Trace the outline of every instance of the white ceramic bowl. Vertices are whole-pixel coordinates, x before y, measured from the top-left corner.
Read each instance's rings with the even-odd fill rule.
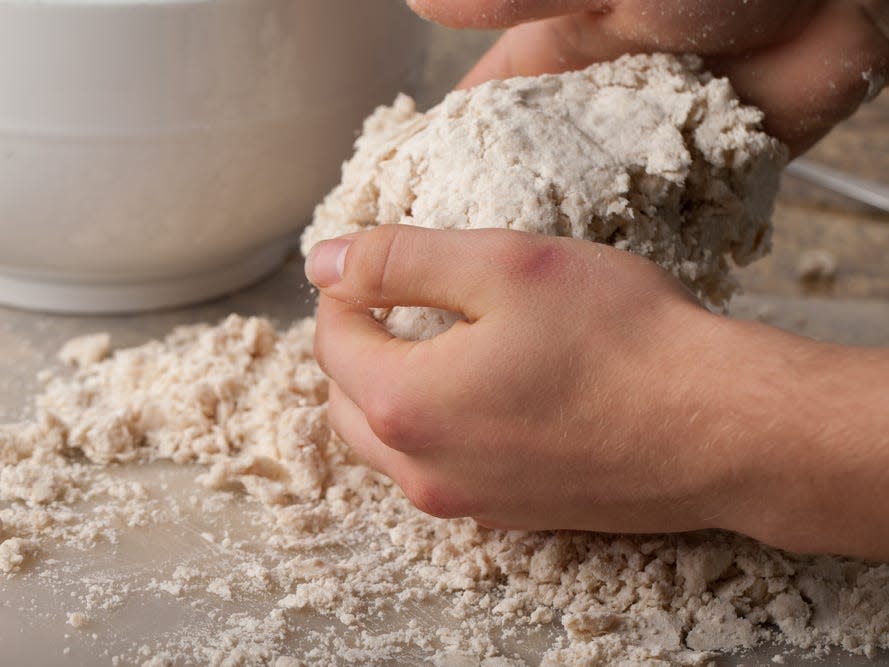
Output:
[[[377,104],[390,101],[422,69],[423,27],[399,0],[0,0],[0,303],[44,310],[78,312],[134,311],[187,303],[223,294],[258,278],[280,264],[315,204],[334,183],[363,117]]]

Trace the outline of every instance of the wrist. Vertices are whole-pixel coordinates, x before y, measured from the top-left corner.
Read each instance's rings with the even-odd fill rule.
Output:
[[[682,530],[723,529],[763,537],[749,526],[770,503],[763,495],[785,486],[773,480],[777,474],[770,448],[782,442],[777,430],[786,426],[779,416],[796,394],[792,379],[798,375],[787,370],[779,352],[777,360],[768,359],[778,344],[774,338],[789,334],[758,324],[732,320],[696,307],[682,307],[661,312],[659,339],[667,343],[658,353],[663,364],[658,371],[658,382],[648,386],[650,411],[641,429],[654,444],[660,474],[654,477],[655,486],[666,490],[664,498],[678,513],[673,525]]]
[[[712,526],[739,532],[787,550],[809,552],[839,552],[854,555],[885,557],[889,521],[881,509],[887,499],[889,455],[889,394],[885,386],[889,371],[888,352],[824,344],[765,325],[719,318],[713,351],[722,358],[722,370],[710,375],[711,388],[705,402],[710,417],[703,440],[713,452],[714,472],[711,478],[710,501],[718,513]]]
[[[714,371],[706,400],[710,417],[705,438],[717,461],[713,504],[719,511],[715,527],[742,533],[775,545],[786,534],[785,527],[791,516],[811,503],[808,486],[799,482],[798,470],[801,441],[809,440],[805,432],[815,416],[808,398],[806,379],[811,373],[812,358],[818,356],[814,342],[761,324],[720,318],[717,336],[719,361],[710,365]]]
[[[678,431],[676,445],[683,454],[689,487],[694,495],[700,528],[730,529],[774,544],[773,537],[781,534],[791,505],[805,506],[810,500],[799,497],[808,491],[803,484],[797,489],[797,440],[812,420],[811,407],[806,401],[805,380],[816,343],[758,323],[740,321],[703,312],[690,330],[695,332],[685,356],[695,360],[688,365],[683,385],[686,389],[682,396],[685,428]]]

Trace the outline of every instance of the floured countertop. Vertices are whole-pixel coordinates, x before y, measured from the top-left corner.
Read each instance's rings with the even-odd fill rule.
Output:
[[[331,650],[368,649],[367,637],[382,638],[380,644],[394,647],[392,664],[416,664],[424,654],[414,649],[399,649],[400,632],[407,636],[442,637],[442,632],[460,629],[461,619],[454,616],[452,590],[405,600],[388,613],[354,618],[347,603],[333,602],[334,613],[318,614],[300,607],[299,595],[285,594],[275,582],[287,560],[268,537],[283,534],[271,524],[263,504],[246,499],[241,491],[213,492],[194,482],[206,467],[159,462],[100,470],[114,482],[107,490],[117,501],[88,500],[75,506],[86,518],[75,518],[75,527],[113,534],[113,543],[103,534],[78,536],[75,541],[95,539],[95,546],[82,550],[41,540],[39,557],[14,576],[1,582],[0,641],[15,664],[56,665],[131,664],[172,656],[181,664],[203,663],[218,657],[229,657],[236,644],[253,659],[276,645],[282,635],[294,656],[318,649],[320,636],[342,642]],[[34,367],[49,365],[53,350],[73,333],[108,329],[114,338],[132,343],[166,334],[175,323],[185,321],[219,321],[229,310],[248,314],[273,313],[282,325],[312,310],[308,291],[302,283],[300,263],[295,261],[269,281],[220,303],[167,315],[97,320],[61,319],[62,330],[46,328],[47,354],[33,354]],[[364,550],[386,551],[386,542],[371,544],[352,538],[348,526],[345,533],[333,532],[338,542],[307,550],[289,545],[306,582],[311,582],[333,561],[347,568],[361,564]],[[527,625],[514,637],[507,621],[480,633],[486,641],[534,664],[562,630],[558,623],[542,623],[529,635]],[[827,319],[818,320],[818,301],[748,298],[742,305],[761,317],[765,315],[794,326],[830,325]],[[807,662],[806,652],[790,653],[778,649],[724,658],[722,664],[762,664],[779,652],[788,664]],[[10,326],[50,319],[18,313],[6,313],[5,332],[20,337],[25,329]],[[866,664],[866,659],[835,653],[826,664]],[[20,405],[28,396],[5,394],[6,406]],[[380,573],[379,582],[399,581],[395,573]],[[136,506],[138,526],[126,527]],[[858,316],[876,325],[876,312]],[[311,604],[324,609],[326,602],[316,597]],[[353,653],[359,665],[367,661],[360,652]],[[615,543],[618,551],[637,547]],[[289,534],[307,529],[300,522]],[[93,340],[94,349],[105,341]],[[356,629],[363,639],[356,643]],[[102,515],[90,515],[98,507]]]
[[[258,643],[276,628],[251,628],[252,619],[268,619],[282,600],[261,583],[274,556],[257,536],[262,530],[261,507],[230,493],[209,491],[193,483],[202,468],[158,463],[120,469],[120,497],[126,500],[128,479],[142,486],[147,494],[145,526],[130,528],[120,524],[117,544],[98,539],[95,548],[86,553],[61,547],[48,549],[39,565],[0,583],[0,644],[10,665],[85,665],[140,662],[157,656],[158,639],[185,646],[197,636],[224,649],[232,637],[255,636]],[[884,259],[889,249],[889,223],[886,218],[795,184],[788,184],[776,217],[775,255],[743,273],[749,294],[734,301],[733,312],[821,338],[857,344],[889,345],[889,269]],[[314,301],[302,275],[301,261],[296,258],[283,270],[262,284],[215,303],[178,311],[126,317],[66,318],[0,310],[0,424],[24,417],[31,398],[41,388],[35,373],[55,363],[54,357],[64,342],[76,336],[107,330],[116,349],[164,336],[178,324],[217,323],[230,313],[270,316],[283,328],[311,313]],[[358,629],[375,635],[428,629],[430,636],[459,624],[432,595],[427,600],[407,601],[398,611],[361,628],[289,607],[294,654],[311,645],[313,631],[329,634],[330,627],[348,643]],[[429,64],[429,99],[434,99],[479,50],[485,37],[442,32]],[[871,124],[889,119],[889,100],[883,98],[818,150],[827,159],[862,140]],[[800,255],[806,250],[823,250],[836,260],[835,276],[803,284],[798,277]],[[531,637],[490,637],[533,663],[553,637],[545,627]],[[876,177],[884,172],[885,152],[875,143],[860,150]],[[726,658],[725,664],[765,664],[776,651],[761,651],[756,654]],[[866,664],[865,659],[833,654],[825,664]],[[398,655],[394,662],[415,663],[418,655]],[[240,589],[232,590],[230,573],[239,572]],[[789,653],[785,664],[803,660]]]

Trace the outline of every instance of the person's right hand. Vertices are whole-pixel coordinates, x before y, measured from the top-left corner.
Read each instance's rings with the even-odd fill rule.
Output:
[[[315,347],[316,359],[331,380],[328,410],[331,426],[362,460],[394,480],[421,510],[442,517],[470,516],[488,527],[655,533],[717,528],[739,532],[784,549],[807,552],[832,552],[889,561],[889,349],[847,348],[815,342],[763,324],[722,318],[697,305],[676,279],[647,259],[592,242],[503,230],[439,230],[383,224],[365,232],[320,243],[307,258],[307,275],[320,290]],[[405,341],[392,336],[369,309],[395,305],[430,306],[464,314],[467,319],[428,341]]]
[[[701,54],[709,70],[729,77],[742,100],[759,107],[766,113],[766,130],[788,144],[795,155],[803,152],[883,86],[889,70],[889,2],[882,0],[569,0],[408,0],[411,7],[422,16],[455,28],[510,28],[460,85],[467,88],[487,80],[580,69],[596,62],[611,60],[625,53],[668,52]],[[873,16],[884,16],[881,31]]]

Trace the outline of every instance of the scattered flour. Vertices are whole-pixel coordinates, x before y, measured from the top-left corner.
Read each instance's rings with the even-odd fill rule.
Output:
[[[511,665],[541,662],[546,665],[705,664],[718,652],[774,641],[816,655],[835,645],[866,656],[889,646],[889,566],[838,558],[794,556],[726,533],[634,537],[565,532],[526,533],[485,530],[470,520],[440,520],[419,513],[390,481],[357,463],[325,422],[327,383],[311,356],[312,320],[303,321],[279,334],[268,321],[232,316],[218,325],[177,328],[164,340],[125,350],[54,377],[37,400],[35,420],[0,429],[0,569],[11,577],[28,577],[31,570],[62,589],[68,584],[63,563],[41,561],[56,541],[83,552],[118,539],[121,530],[150,530],[162,516],[217,516],[220,525],[199,537],[216,560],[205,568],[183,563],[151,580],[146,593],[196,606],[201,595],[217,600],[197,607],[208,623],[115,657],[112,664],[382,664],[393,661],[447,665]],[[203,463],[201,483],[214,489],[180,507],[157,488],[122,478],[123,472],[163,458],[189,468]],[[68,623],[98,631],[103,614],[112,614],[135,593],[115,575],[84,579]],[[250,540],[229,538],[225,518],[234,512],[249,518]],[[250,606],[256,598],[271,600],[259,613]],[[109,449],[110,432],[128,434]],[[305,630],[311,616],[330,620]],[[528,638],[535,637],[535,659],[529,659]],[[297,651],[291,638],[298,631],[305,636]],[[79,509],[88,501],[99,504],[90,513]],[[417,622],[436,613],[441,622]]]
[[[763,255],[769,249],[773,203],[786,154],[784,147],[761,131],[762,112],[739,103],[728,82],[703,72],[698,58],[639,54],[566,74],[488,82],[471,90],[453,92],[427,113],[418,113],[411,98],[400,96],[392,107],[381,107],[366,121],[353,158],[343,166],[342,182],[316,209],[313,223],[302,235],[304,254],[318,241],[381,224],[402,223],[437,228],[505,228],[598,241],[648,257],[673,273],[708,304],[720,307],[733,292],[729,263],[745,264]],[[426,338],[449,326],[456,318],[440,311],[395,309],[382,315],[392,332],[407,338]]]

